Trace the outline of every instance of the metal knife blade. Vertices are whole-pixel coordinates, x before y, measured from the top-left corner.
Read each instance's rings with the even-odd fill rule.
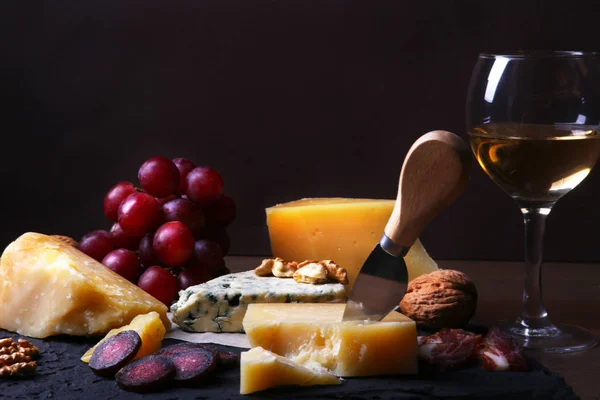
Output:
[[[365,262],[355,282],[343,316],[343,320],[367,320],[376,321],[380,320],[397,307],[407,288],[408,282],[408,273],[404,258],[408,248],[400,247],[396,245],[384,234]]]

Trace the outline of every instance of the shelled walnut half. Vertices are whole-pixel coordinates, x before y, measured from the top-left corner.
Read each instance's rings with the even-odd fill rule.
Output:
[[[320,284],[328,282],[328,271],[326,267],[317,261],[304,261],[298,265],[298,269],[293,275],[294,280],[299,283]]]
[[[292,277],[295,272],[298,268],[298,263],[294,261],[288,262],[280,258],[276,258],[273,264],[272,273],[275,276],[281,278],[287,278]]]
[[[38,348],[25,339],[19,338],[16,342],[11,338],[4,338],[0,340],[0,377],[16,377],[29,376],[34,374],[38,364],[33,360],[40,356]]]
[[[418,327],[433,330],[438,330],[444,328],[455,328],[466,324],[475,312],[478,294],[475,285],[469,277],[462,272],[454,270],[438,270],[433,272],[419,276],[410,282],[406,293],[400,304],[402,313],[415,321]]]
[[[328,279],[332,280],[339,283],[345,284],[349,284],[348,275],[346,269],[338,265],[332,260],[324,260],[320,263],[327,269],[328,275]]]
[[[297,262],[288,262],[278,257],[274,258],[264,259],[260,265],[254,269],[256,275],[261,276],[275,276],[283,278],[292,277],[297,268],[298,264]]]

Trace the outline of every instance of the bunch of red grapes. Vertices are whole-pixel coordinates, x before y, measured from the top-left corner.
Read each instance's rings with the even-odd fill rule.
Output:
[[[152,157],[142,164],[138,172],[139,187],[130,182],[120,182],[110,189],[104,198],[103,209],[107,218],[114,222],[110,231],[97,230],[84,235],[79,243],[79,249],[138,286],[167,305],[171,304],[177,296],[178,291],[228,273],[223,257],[228,253],[230,244],[229,236],[226,228],[236,217],[236,207],[234,201],[223,193],[223,181],[218,171],[206,166],[196,166],[189,160],[183,158],[169,159],[162,157]]]

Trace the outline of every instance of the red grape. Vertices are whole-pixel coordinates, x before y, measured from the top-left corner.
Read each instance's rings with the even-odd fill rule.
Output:
[[[123,231],[121,227],[117,222],[111,228],[110,233],[112,241],[116,248],[124,248],[130,250],[136,250],[140,242],[141,236],[133,236]]]
[[[216,276],[217,272],[222,265],[223,259],[222,251],[218,243],[210,240],[197,240],[194,245],[194,254],[192,259],[187,266],[190,269],[207,271],[210,276],[212,277]]]
[[[203,283],[213,279],[213,277],[207,270],[199,269],[195,269],[189,268],[181,271],[177,278],[179,290],[184,290],[191,286]]]
[[[102,264],[131,282],[135,283],[140,275],[141,271],[141,265],[138,256],[133,252],[129,250],[120,248],[112,251],[105,256],[102,261]]]
[[[110,233],[104,230],[97,230],[86,234],[81,239],[78,246],[79,250],[98,261],[102,261],[105,255],[114,249],[114,245],[111,239]]]
[[[186,193],[191,200],[196,202],[203,206],[205,206],[216,200],[221,194],[223,187],[223,181],[219,173],[211,167],[205,166],[199,166],[190,171],[186,177],[185,188]]]
[[[124,182],[120,182],[111,188],[107,193],[104,198],[103,205],[103,210],[106,217],[111,220],[115,222],[118,220],[118,209],[122,201],[131,194],[136,192],[137,189],[133,183],[122,181]]]
[[[139,250],[138,248],[139,255],[143,265],[147,267],[154,265],[159,265],[160,261],[157,256],[154,250],[153,246],[153,242],[154,234],[146,234],[141,240],[139,244]]]
[[[213,225],[217,225],[225,227],[232,223],[236,215],[236,206],[234,200],[230,197],[226,195],[222,195],[204,209],[204,212],[207,224]]]
[[[169,307],[177,295],[178,291],[178,286],[177,279],[166,270],[158,266],[151,266],[142,273],[137,283],[138,287],[139,287]]]
[[[127,233],[134,236],[141,236],[149,232],[161,223],[162,212],[157,200],[150,194],[141,192],[137,192],[128,196],[121,204],[118,211],[118,222],[122,229]]]
[[[195,168],[195,164],[191,161],[187,159],[183,158],[176,158],[171,161],[175,164],[179,171],[180,177],[179,187],[178,189],[179,193],[183,193],[185,189],[185,179],[187,175],[191,170]]]
[[[178,188],[180,180],[179,170],[172,161],[164,157],[157,156],[149,159],[141,166],[138,172],[138,177],[141,187],[146,191],[156,197],[166,197],[176,192]]]
[[[194,234],[198,233],[204,226],[205,219],[202,210],[198,204],[186,199],[178,198],[179,199],[172,200],[162,206],[162,208],[164,217],[166,222],[171,221],[179,221],[185,224],[190,230]]]
[[[160,198],[156,198],[156,199],[161,207],[168,202],[179,198],[179,196],[173,194],[166,197]]]
[[[194,237],[190,230],[181,221],[171,221],[165,223],[158,228],[153,239],[153,247],[159,259],[166,265],[171,267],[180,266],[186,263],[192,257],[194,250]]]

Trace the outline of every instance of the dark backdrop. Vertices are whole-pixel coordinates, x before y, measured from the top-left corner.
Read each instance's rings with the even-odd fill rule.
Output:
[[[332,196],[395,198],[399,168],[412,141],[431,129],[445,129],[464,135],[464,105],[470,73],[479,51],[527,49],[600,50],[597,15],[593,1],[324,1],[194,0],[174,2],[151,0],[46,1],[41,5],[13,0],[2,2],[0,13],[0,80],[3,103],[0,120],[2,136],[1,170],[2,194],[0,247],[27,230],[79,236],[90,230],[111,227],[101,212],[103,194],[119,180],[135,180],[138,166],[149,156],[186,157],[219,170],[225,179],[225,191],[238,202],[238,218],[230,228],[234,254],[267,254],[269,250],[264,207],[303,197]],[[466,193],[421,235],[426,247],[435,258],[522,259],[522,222],[517,206],[476,168]],[[578,188],[559,202],[548,220],[546,255],[547,260],[600,261],[595,229],[599,222],[600,178],[597,170]]]

